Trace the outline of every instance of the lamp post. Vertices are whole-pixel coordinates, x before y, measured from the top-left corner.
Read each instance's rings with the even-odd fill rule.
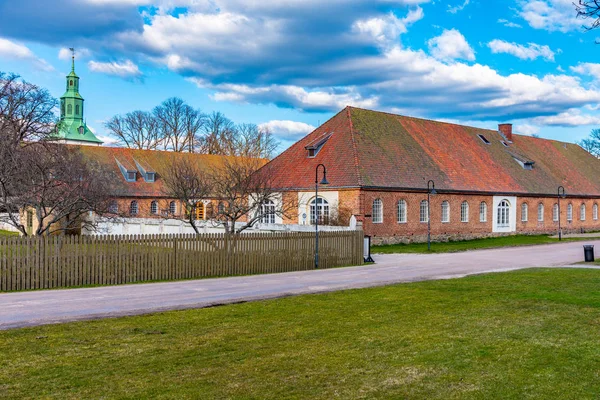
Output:
[[[561,223],[561,214],[560,201],[560,197],[565,198],[566,196],[565,190],[563,186],[559,186],[558,189],[557,194],[558,214],[558,237],[560,242],[562,240]]]
[[[435,185],[433,180],[429,180],[427,183],[427,190],[428,188],[427,197],[427,212],[428,234],[428,251],[430,251],[431,245],[430,224],[430,195],[434,195],[436,194]]]
[[[326,178],[326,167],[322,164],[317,164],[315,171],[315,215],[315,269],[318,269],[319,255],[318,253],[319,249],[319,234],[318,230],[319,212],[318,191],[318,187],[319,183],[318,178],[319,167],[322,167],[323,171],[323,178],[320,183],[322,185],[328,185],[329,183]]]

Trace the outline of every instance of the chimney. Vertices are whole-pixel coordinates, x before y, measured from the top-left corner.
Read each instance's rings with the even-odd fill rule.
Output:
[[[508,141],[512,142],[512,124],[508,123],[503,123],[505,124],[499,124],[498,126],[498,130]]]

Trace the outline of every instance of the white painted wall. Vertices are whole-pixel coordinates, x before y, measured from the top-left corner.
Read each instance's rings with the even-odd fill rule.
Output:
[[[310,203],[315,197],[315,191],[309,192],[298,192],[298,219],[299,225],[310,225]],[[319,191],[318,196],[324,199],[329,203],[330,211],[338,208],[339,200],[339,191]]]
[[[516,232],[517,210],[517,197],[511,196],[493,196],[493,221],[493,233],[505,233]],[[506,200],[510,204],[509,215],[509,227],[499,227],[497,222],[498,214],[498,206],[502,200]]]

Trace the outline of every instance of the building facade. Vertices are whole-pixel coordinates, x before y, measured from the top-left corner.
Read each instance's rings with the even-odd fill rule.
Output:
[[[519,233],[556,233],[561,228],[563,232],[600,229],[598,210],[600,199],[600,161],[575,144],[513,134],[511,124],[500,124],[495,131],[348,107],[284,152],[268,164],[277,186],[284,192],[297,193],[299,200],[298,216],[284,222],[311,225],[317,216],[322,224],[334,219],[338,224],[361,222],[366,235],[372,236],[375,243],[421,242],[427,239],[429,217],[431,233],[436,240],[456,240]],[[321,163],[325,166],[329,185],[319,187],[319,198],[315,198],[315,173],[318,182],[322,179]],[[433,184],[436,194],[427,196]]]

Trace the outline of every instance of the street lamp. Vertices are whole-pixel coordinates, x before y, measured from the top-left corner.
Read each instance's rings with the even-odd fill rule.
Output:
[[[558,214],[558,237],[560,242],[562,240],[561,223],[561,216],[560,201],[560,197],[565,198],[566,196],[565,190],[563,186],[559,186],[558,189],[557,194]]]
[[[325,185],[329,184],[326,177],[326,167],[322,164],[317,164],[315,171],[315,215],[315,269],[318,269],[319,255],[318,256],[319,245],[318,219],[319,220],[318,184]],[[319,167],[322,167],[323,171],[323,178],[320,183],[318,180],[318,175]]]
[[[431,245],[430,224],[430,195],[434,195],[437,193],[435,189],[435,185],[433,180],[429,180],[427,183],[427,190],[428,188],[427,197],[427,212],[428,234],[428,251],[430,251]]]

